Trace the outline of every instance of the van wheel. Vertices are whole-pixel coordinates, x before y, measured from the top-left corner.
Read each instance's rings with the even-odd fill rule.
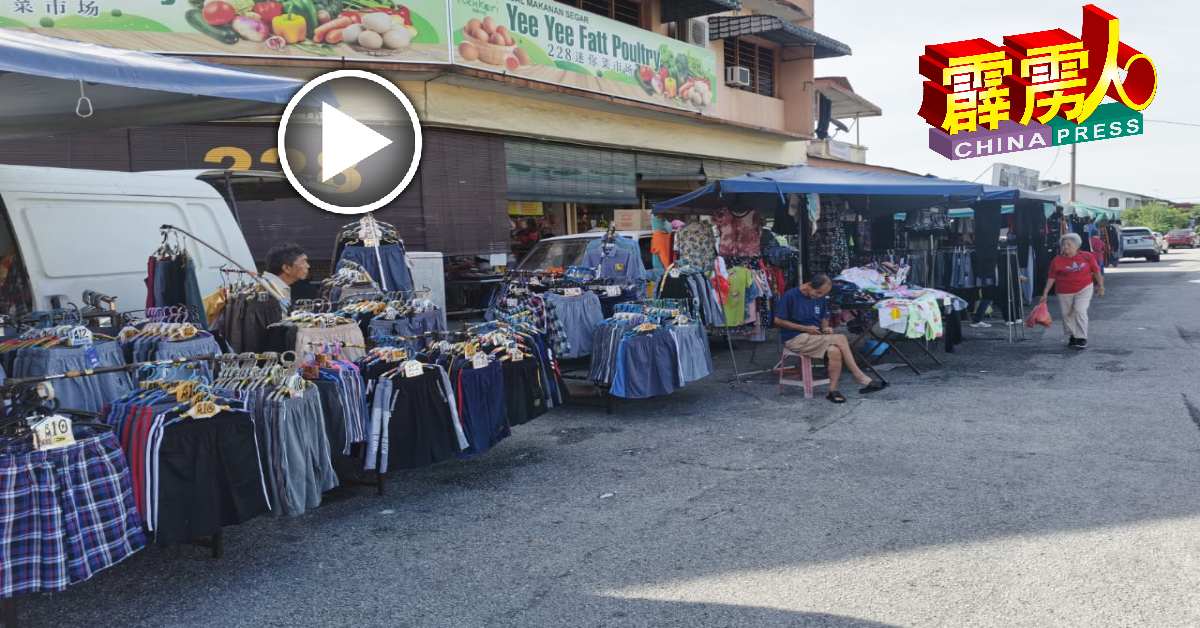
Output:
[[[1160,256],[1158,255],[1152,255],[1147,257],[1148,261],[1151,262],[1156,263],[1160,261]]]

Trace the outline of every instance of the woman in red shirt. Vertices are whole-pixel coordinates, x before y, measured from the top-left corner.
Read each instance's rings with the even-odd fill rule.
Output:
[[[1103,277],[1093,255],[1079,250],[1082,242],[1079,235],[1069,232],[1060,239],[1060,255],[1056,256],[1050,265],[1048,280],[1041,299],[1042,304],[1047,301],[1050,290],[1056,287],[1064,326],[1069,339],[1068,346],[1079,349],[1086,348],[1088,333],[1088,310],[1093,293],[1093,281],[1097,296],[1103,297],[1105,292]]]

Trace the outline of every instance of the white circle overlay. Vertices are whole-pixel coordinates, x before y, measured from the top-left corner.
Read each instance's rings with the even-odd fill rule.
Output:
[[[293,187],[305,200],[322,209],[337,214],[352,215],[372,212],[390,203],[406,189],[415,175],[420,163],[423,144],[421,127],[415,110],[410,100],[396,85],[376,74],[360,70],[337,70],[322,75],[306,83],[292,98],[285,109],[279,125],[277,137],[279,158],[286,178]],[[293,171],[287,156],[286,136],[287,126],[293,113],[299,102],[315,88],[330,81],[344,78],[352,78],[370,81],[388,90],[403,106],[409,115],[414,134],[413,158],[409,168],[401,182],[386,195],[377,201],[362,206],[340,206],[323,201],[308,191],[301,183]]]

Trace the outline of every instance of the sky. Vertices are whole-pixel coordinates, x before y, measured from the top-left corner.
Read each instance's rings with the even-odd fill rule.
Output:
[[[928,148],[928,124],[918,116],[924,79],[916,68],[924,46],[980,37],[1001,45],[1003,36],[1059,28],[1080,36],[1084,1],[1047,0],[945,1],[849,0],[815,0],[815,30],[850,45],[852,56],[816,61],[816,76],[846,76],[858,93],[881,107],[884,116],[861,120],[861,142],[868,147],[867,162],[925,174],[991,183],[991,164],[1004,162],[1041,171],[1041,179],[1069,181],[1069,147],[1040,149],[1003,155],[951,161]],[[1121,40],[1153,59],[1159,76],[1155,101],[1142,113],[1146,121],[1144,135],[1079,144],[1077,152],[1077,183],[1125,190],[1181,202],[1200,202],[1200,0],[1098,0],[1095,4],[1120,19]],[[834,138],[854,142],[854,129]],[[1160,121],[1188,122],[1194,126],[1167,124]]]

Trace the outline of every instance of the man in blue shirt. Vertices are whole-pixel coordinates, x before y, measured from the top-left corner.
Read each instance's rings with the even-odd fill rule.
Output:
[[[846,397],[837,390],[843,365],[862,386],[859,393],[866,394],[883,389],[887,384],[872,381],[857,365],[846,336],[834,333],[830,323],[830,307],[828,295],[832,288],[832,282],[826,274],[816,274],[807,282],[784,293],[776,303],[774,325],[780,328],[781,339],[789,351],[812,358],[825,358],[830,382],[827,399],[835,403],[845,403]]]

